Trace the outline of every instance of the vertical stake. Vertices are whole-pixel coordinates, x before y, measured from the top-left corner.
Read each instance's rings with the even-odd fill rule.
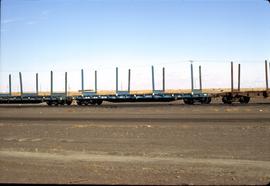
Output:
[[[194,86],[193,73],[193,65],[191,60],[191,89],[192,93],[194,90]]]
[[[22,80],[22,76],[21,72],[19,72],[20,84],[20,88],[21,96],[23,96],[23,87]]]
[[[240,92],[240,85],[241,71],[241,66],[242,65],[238,64],[238,92]]]
[[[199,79],[200,87],[200,91],[202,91],[202,77],[201,70],[201,66],[199,66]]]
[[[97,70],[95,70],[95,93],[97,93]]]
[[[152,66],[152,88],[153,94],[155,91],[155,87],[154,74],[154,66]]]
[[[53,71],[51,71],[51,97],[53,94]]]
[[[84,73],[82,68],[81,71],[81,84],[82,82],[81,87],[82,91],[81,89],[83,95],[84,93]]]
[[[268,73],[267,60],[265,60],[265,79],[266,87],[266,91],[268,91]]]
[[[68,96],[67,85],[67,72],[65,72],[65,96],[67,97]]]
[[[97,93],[97,71],[95,69],[95,93]]]
[[[9,94],[11,97],[12,93],[12,86],[11,88],[12,84],[11,79],[11,74],[9,74]]]
[[[130,85],[131,75],[131,71],[132,70],[128,69],[128,93],[130,93]]]
[[[233,85],[234,85],[233,80],[233,62],[231,62],[231,91],[233,94],[233,88],[234,90]]]
[[[118,92],[118,67],[116,67],[116,95]]]
[[[269,65],[269,73],[270,71],[270,61],[268,65]],[[268,79],[268,78],[267,77],[267,79]]]
[[[38,73],[36,73],[36,94],[37,96],[39,91],[38,90]]]
[[[165,68],[164,66],[162,71],[163,73],[162,72],[163,78],[163,92],[165,92]]]

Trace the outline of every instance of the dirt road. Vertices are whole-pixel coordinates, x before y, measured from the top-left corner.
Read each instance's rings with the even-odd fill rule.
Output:
[[[72,106],[54,107],[49,107],[45,105],[0,105],[0,182],[25,183],[76,183],[109,184],[223,184],[229,185],[234,184],[266,184],[270,182],[270,104],[257,104],[253,103],[246,105],[237,104],[230,106],[217,103],[209,105],[184,105],[174,101],[173,103],[137,104],[105,104],[98,107],[93,106],[85,107]]]

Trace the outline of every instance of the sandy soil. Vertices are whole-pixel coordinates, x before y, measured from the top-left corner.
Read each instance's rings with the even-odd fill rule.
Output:
[[[217,99],[212,105],[185,105],[178,101],[170,103],[161,103],[105,104],[98,107],[94,106],[79,107],[75,105],[69,106],[49,107],[45,105],[0,105],[0,183],[71,183],[104,184],[178,184],[207,184],[227,185],[244,184],[266,184],[270,182],[270,104],[262,100],[256,100],[247,105],[234,104],[230,105],[222,105]]]

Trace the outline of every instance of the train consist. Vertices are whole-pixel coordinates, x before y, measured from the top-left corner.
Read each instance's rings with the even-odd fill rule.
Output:
[[[131,70],[129,68],[128,75],[128,91],[120,91],[118,88],[118,68],[116,68],[116,87],[115,94],[109,94],[101,95],[97,93],[97,71],[95,71],[95,91],[88,91],[84,90],[84,77],[83,68],[81,71],[81,95],[77,96],[69,96],[67,89],[67,71],[65,74],[65,93],[58,93],[53,91],[53,73],[51,70],[51,86],[50,95],[46,96],[40,96],[38,88],[38,74],[36,74],[36,93],[24,93],[23,90],[22,76],[21,72],[19,73],[20,83],[20,96],[12,95],[11,84],[11,75],[9,75],[9,94],[0,94],[0,104],[31,104],[46,103],[50,106],[55,105],[71,105],[75,101],[79,105],[101,105],[104,101],[116,103],[123,102],[169,102],[177,100],[183,100],[184,103],[191,105],[195,103],[204,104],[209,104],[212,98],[218,97],[222,98],[223,103],[228,104],[232,104],[233,102],[248,103],[253,95],[259,96],[268,97],[268,64],[265,60],[266,87],[266,91],[256,91],[240,92],[240,63],[238,66],[238,89],[234,91],[233,84],[233,62],[231,62],[231,91],[222,93],[211,94],[203,93],[202,89],[201,66],[199,66],[199,77],[200,89],[194,89],[193,72],[193,64],[191,64],[191,93],[166,93],[165,88],[165,68],[162,69],[163,75],[163,85],[162,90],[155,90],[154,69],[152,65],[152,93],[146,94],[131,94],[130,87]]]

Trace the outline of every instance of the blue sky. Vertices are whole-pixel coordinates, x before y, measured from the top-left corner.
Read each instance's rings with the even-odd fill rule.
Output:
[[[167,88],[179,89],[190,87],[189,60],[194,60],[195,69],[202,64],[203,72],[204,87],[208,88],[215,87],[230,87],[230,61],[235,61],[235,68],[238,62],[242,64],[242,87],[264,87],[264,60],[269,59],[270,49],[270,3],[263,0],[114,0],[2,0],[1,21],[1,35],[0,92],[8,91],[8,74],[11,73],[13,78],[13,90],[18,91],[18,72],[22,71],[26,92],[35,90],[34,76],[37,71],[40,75],[41,87],[43,91],[49,90],[49,80],[50,70],[55,71],[56,90],[63,90],[64,71],[69,73],[69,90],[80,90],[80,69],[85,68],[85,88],[93,88],[94,70],[98,70],[99,89],[111,90],[115,88],[115,67],[118,66],[120,71],[120,88],[126,89],[127,69],[132,68],[132,89],[151,89],[151,65],[155,65],[157,88],[161,88],[161,68],[166,66]],[[199,80],[195,76],[195,81]]]

